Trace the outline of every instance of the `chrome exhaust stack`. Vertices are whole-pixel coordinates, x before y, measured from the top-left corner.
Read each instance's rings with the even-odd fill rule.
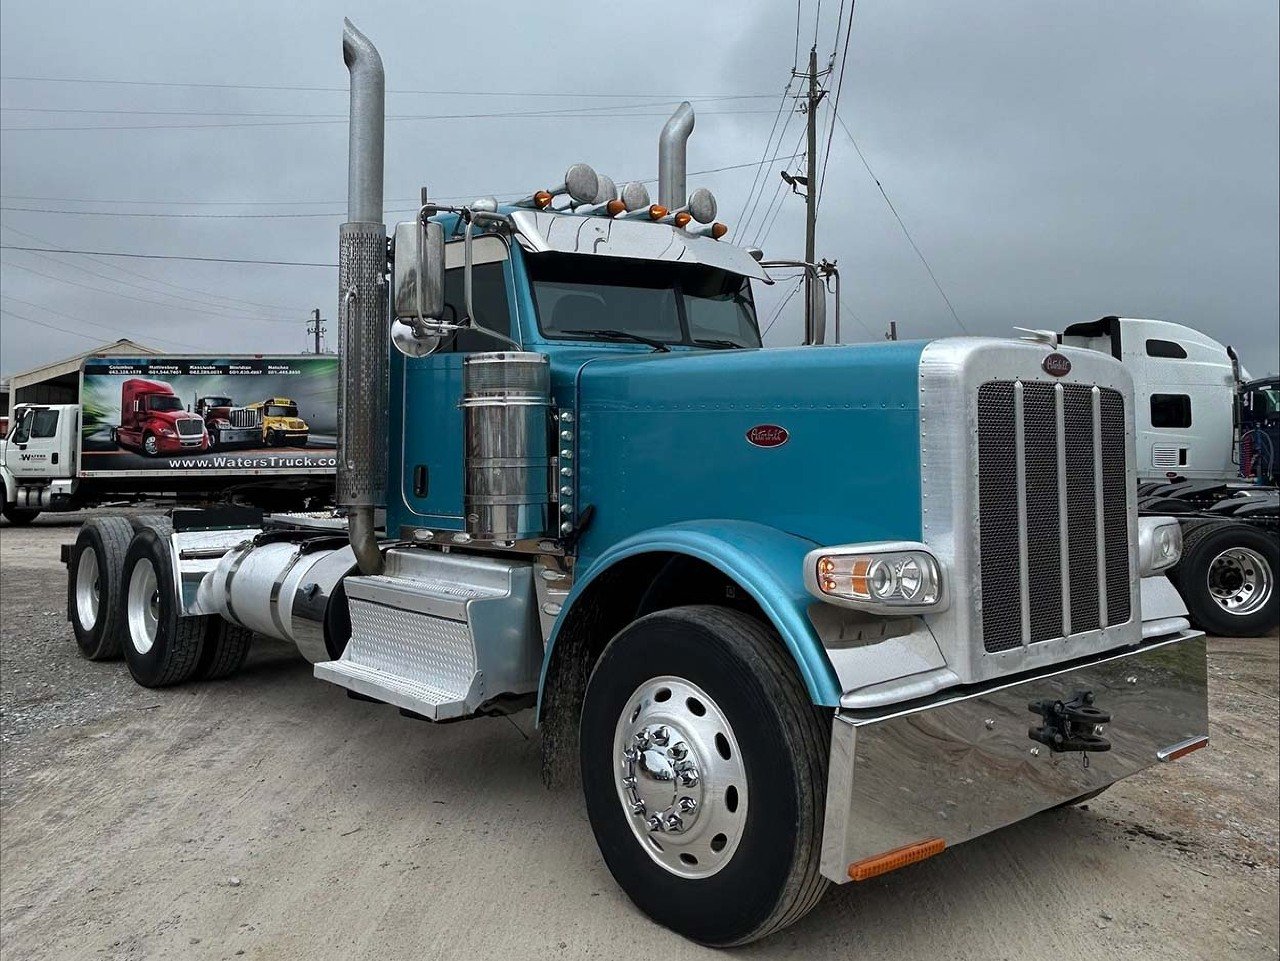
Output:
[[[379,574],[384,567],[375,532],[375,508],[383,505],[387,479],[386,407],[388,392],[389,325],[386,313],[386,230],[383,220],[383,170],[385,111],[385,82],[382,61],[375,46],[348,21],[344,20],[343,57],[350,74],[350,108],[348,198],[348,221],[340,227],[339,277],[340,365],[337,503],[348,508],[349,540],[362,574]]]
[[[686,154],[687,142],[693,130],[695,121],[693,107],[686,101],[681,103],[664,126],[659,139],[659,204],[672,212],[685,206],[687,200],[686,191]]]

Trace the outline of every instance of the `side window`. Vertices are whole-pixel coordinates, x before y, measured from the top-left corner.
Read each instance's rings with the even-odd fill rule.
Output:
[[[21,412],[18,416],[18,421],[11,438],[15,444],[20,444],[28,442],[30,437],[33,412],[30,408]]]
[[[506,244],[497,236],[476,237],[473,246],[473,306],[479,325],[512,337],[512,319],[504,275],[504,265],[508,259]],[[451,322],[466,317],[464,282],[464,244],[456,240],[446,246],[445,303],[444,319]],[[466,353],[511,349],[509,344],[478,331],[463,329],[443,344],[438,353]]]
[[[31,420],[31,438],[51,438],[56,436],[60,411],[47,409],[36,411]]]
[[[1166,340],[1156,339],[1146,339],[1146,354],[1152,357],[1174,359],[1186,359],[1188,355],[1183,347],[1178,343]]]
[[[1152,394],[1151,399],[1151,424],[1153,428],[1189,428],[1192,424],[1191,398],[1187,394]]]

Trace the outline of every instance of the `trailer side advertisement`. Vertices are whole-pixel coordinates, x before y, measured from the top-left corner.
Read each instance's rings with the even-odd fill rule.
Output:
[[[194,474],[216,472],[255,475],[336,472],[338,359],[330,356],[246,357],[159,357],[90,357],[84,363],[81,388],[82,424],[80,476],[162,473]]]

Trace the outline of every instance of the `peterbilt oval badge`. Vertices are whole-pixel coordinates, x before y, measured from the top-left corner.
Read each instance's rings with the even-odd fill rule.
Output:
[[[763,448],[773,448],[781,446],[789,440],[789,433],[785,428],[775,425],[766,424],[754,426],[746,432],[746,438],[750,444]]]
[[[1064,376],[1071,372],[1072,366],[1070,360],[1064,355],[1055,352],[1046,356],[1042,362],[1042,367],[1044,371],[1052,376],[1059,377]]]

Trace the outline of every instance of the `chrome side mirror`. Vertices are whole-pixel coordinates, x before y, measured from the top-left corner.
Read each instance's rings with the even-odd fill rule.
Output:
[[[429,220],[425,225],[416,220],[396,225],[394,237],[393,284],[395,317],[411,322],[440,321],[444,316],[445,239],[443,225]]]

